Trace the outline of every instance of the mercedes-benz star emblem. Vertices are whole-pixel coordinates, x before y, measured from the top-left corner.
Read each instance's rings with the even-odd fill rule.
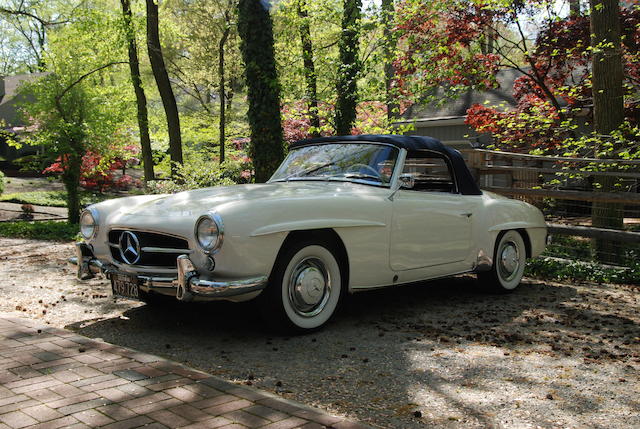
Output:
[[[141,255],[141,251],[139,242],[138,238],[134,233],[129,231],[124,231],[120,236],[119,242],[120,254],[122,258],[123,262],[132,265],[138,262]]]

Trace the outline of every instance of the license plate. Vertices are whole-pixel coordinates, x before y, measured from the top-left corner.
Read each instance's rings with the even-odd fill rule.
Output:
[[[139,299],[139,293],[138,280],[137,276],[121,273],[112,273],[111,276],[112,291],[114,295],[130,298]]]

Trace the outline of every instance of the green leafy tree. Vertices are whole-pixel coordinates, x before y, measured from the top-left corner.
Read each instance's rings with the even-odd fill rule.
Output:
[[[226,154],[225,147],[228,134],[227,125],[233,113],[232,102],[235,92],[242,88],[242,72],[236,22],[236,14],[237,0],[172,0],[168,5],[173,25],[167,32],[169,36],[165,38],[166,48],[164,52],[168,70],[176,87],[196,103],[182,102],[183,111],[192,116],[201,116],[201,122],[210,122],[213,116],[218,122],[217,144],[220,163],[224,162]],[[215,145],[210,141],[205,143],[213,149]]]
[[[154,180],[154,168],[149,131],[149,125],[147,104],[147,100],[142,83],[139,61],[135,29],[132,17],[131,4],[130,0],[121,0],[121,4],[123,17],[123,28],[127,45],[130,72],[132,84],[136,98],[137,116],[144,172],[144,177],[146,182]]]
[[[5,25],[3,36],[13,42],[17,41],[11,38],[12,33],[23,42],[15,45],[12,52],[30,72],[44,71],[46,67],[45,62],[45,53],[47,46],[49,32],[70,23],[78,9],[82,4],[84,0],[0,0],[0,18],[4,21]]]
[[[177,173],[177,165],[181,165],[183,161],[182,146],[182,139],[179,114],[176,101],[164,60],[160,41],[159,26],[159,14],[158,5],[155,0],[146,0],[147,28],[147,47],[152,70],[162,102],[164,108],[169,138],[169,151],[172,164],[172,174]]]
[[[247,86],[249,106],[248,111],[248,117],[251,128],[251,155],[254,163],[256,182],[266,182],[284,157],[283,135],[280,114],[280,87],[275,62],[272,23],[268,8],[265,7],[266,3],[258,0],[240,0],[238,7],[238,29],[241,40],[241,49],[245,67],[245,79]]]
[[[93,7],[88,7],[78,11],[78,22],[63,28],[50,35],[48,50],[45,59],[49,73],[45,76],[21,87],[20,91],[27,96],[23,105],[24,115],[34,130],[26,137],[29,142],[41,146],[50,160],[59,160],[63,169],[61,177],[67,192],[68,219],[71,224],[79,221],[80,204],[78,191],[82,158],[89,151],[108,155],[117,146],[128,142],[123,130],[132,113],[129,108],[132,104],[118,77],[114,72],[123,61],[122,42],[112,30],[120,22],[118,16]]]
[[[340,38],[341,0],[284,0],[278,4],[273,13],[275,40],[275,51],[284,109],[285,121],[289,111],[295,112],[296,116],[303,117],[309,122],[309,135],[334,133],[333,112],[336,96],[336,86],[339,59],[338,42]]]

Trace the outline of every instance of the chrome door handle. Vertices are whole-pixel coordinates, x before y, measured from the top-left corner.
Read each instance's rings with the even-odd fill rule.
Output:
[[[469,212],[467,213],[461,213],[460,216],[467,217],[467,218],[471,217],[473,213]]]

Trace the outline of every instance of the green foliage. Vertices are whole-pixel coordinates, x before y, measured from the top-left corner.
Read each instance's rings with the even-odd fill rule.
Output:
[[[608,135],[601,135],[594,132],[577,137],[565,139],[561,145],[564,151],[563,156],[588,156],[602,158],[631,160],[636,159],[640,159],[640,126],[631,124],[629,121],[625,121],[618,129],[614,130]],[[598,171],[606,168],[606,166],[593,164],[586,167],[590,171]],[[617,170],[621,166],[614,166]]]
[[[60,241],[74,241],[77,237],[79,233],[78,225],[70,224],[66,222],[53,221],[33,222],[28,222],[21,221],[17,222],[4,222],[0,223],[0,236],[2,237]]]
[[[560,258],[591,262],[596,260],[596,255],[592,247],[592,240],[570,236],[558,235],[553,237],[553,241],[545,248],[544,256],[556,257]],[[640,246],[635,243],[627,243],[621,242],[616,244],[616,249],[617,257],[614,264],[621,266],[631,266],[640,258]]]
[[[545,257],[540,257],[530,260],[527,264],[525,275],[530,277],[562,281],[570,280],[575,281],[585,281],[599,283],[614,283],[640,285],[640,262],[636,262],[630,267],[626,269],[606,267],[595,263],[589,263],[573,261],[574,262]]]
[[[207,0],[169,0],[164,2],[163,9],[167,11],[167,19],[161,19],[163,39],[163,53],[167,63],[167,67],[176,85],[190,97],[182,100],[183,106],[195,109],[203,109],[210,115],[214,113],[220,77],[218,72],[219,50],[219,42],[229,22],[234,20],[236,0],[211,1]],[[230,32],[224,47],[224,58],[225,74],[232,92],[241,88],[242,63],[236,26],[230,26]],[[225,97],[233,95],[228,92]]]
[[[5,175],[0,170],[0,196],[4,191],[4,179]]]
[[[335,84],[338,74],[338,42],[340,35],[340,25],[342,13],[342,0],[308,0],[306,4],[314,54],[314,65],[317,82],[317,91],[318,101],[333,104],[336,97],[335,90]],[[278,4],[273,13],[275,44],[275,51],[278,69],[278,73],[282,87],[282,95],[285,102],[289,103],[303,99],[305,92],[304,68],[300,32],[301,18],[297,12],[298,0],[284,0]]]
[[[66,192],[62,191],[35,191],[31,192],[24,192],[7,194],[0,196],[0,201],[22,204],[28,204],[51,207],[67,207],[67,203]],[[80,205],[85,206],[110,198],[110,196],[103,194],[95,194],[88,192],[80,192]]]
[[[189,157],[183,165],[178,168],[175,178],[171,180],[163,180],[151,181],[147,183],[149,192],[155,194],[174,193],[183,191],[208,187],[233,185],[237,183],[246,182],[249,178],[246,172],[247,165],[239,161],[227,160],[221,164],[213,160],[209,159],[200,152],[198,155]]]
[[[22,204],[29,204],[53,207],[66,207],[66,193],[63,191],[36,191],[30,192],[13,193],[0,196],[0,201]]]
[[[114,74],[112,67],[122,62],[124,55],[124,45],[121,32],[112,30],[121,26],[120,14],[115,10],[88,3],[77,8],[74,24],[65,26],[50,35],[45,59],[50,73],[21,87],[21,93],[25,96],[24,115],[34,130],[27,138],[29,143],[43,148],[50,161],[60,160],[63,170],[61,177],[67,191],[70,222],[77,222],[79,217],[78,189],[82,156],[89,150],[106,158],[110,152],[129,142],[130,136],[122,130],[133,118],[130,86],[122,74]]]

